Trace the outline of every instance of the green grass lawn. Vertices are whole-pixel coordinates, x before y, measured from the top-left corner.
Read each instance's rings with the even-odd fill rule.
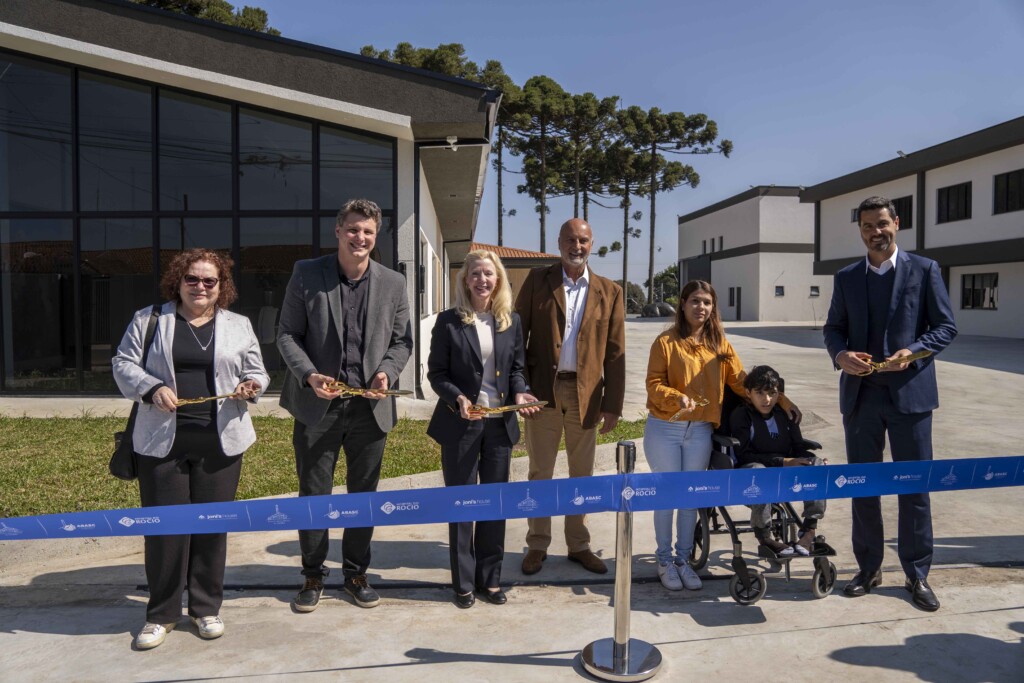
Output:
[[[43,419],[0,416],[0,517],[9,517],[139,506],[138,483],[119,481],[108,474],[107,465],[113,445],[112,434],[124,428],[125,418],[107,417],[54,418]],[[244,499],[289,493],[298,489],[291,443],[292,420],[258,416],[254,421],[258,437],[256,444],[245,454],[238,497]],[[389,435],[383,463],[382,479],[440,469],[440,447],[426,435],[427,420],[401,419]],[[644,421],[621,421],[612,433],[598,437],[598,443],[611,443],[625,439],[641,439]],[[336,484],[345,483],[344,458],[340,458]],[[521,442],[513,455],[526,455]]]

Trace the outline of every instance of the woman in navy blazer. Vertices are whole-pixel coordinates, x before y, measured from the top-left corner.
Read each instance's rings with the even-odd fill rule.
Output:
[[[497,255],[484,249],[470,252],[456,278],[455,307],[440,313],[433,329],[428,364],[428,381],[439,399],[426,432],[440,444],[443,476],[447,486],[508,482],[512,446],[519,441],[520,432],[515,411],[488,416],[473,410],[473,406],[494,407],[535,402],[524,376],[524,345],[519,317],[512,309],[512,294],[505,269]],[[504,550],[505,520],[473,522],[450,523],[449,528],[451,570],[455,604],[464,609],[474,605],[474,589],[491,604],[503,604],[508,600],[500,588],[500,573]],[[523,414],[531,414],[539,408],[522,408]]]

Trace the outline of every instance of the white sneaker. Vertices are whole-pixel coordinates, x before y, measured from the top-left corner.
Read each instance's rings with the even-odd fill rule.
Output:
[[[176,624],[157,624],[147,622],[135,639],[135,645],[138,650],[146,650],[154,648],[160,645],[164,640],[168,632],[174,628]]]
[[[675,563],[659,563],[658,568],[658,574],[662,584],[667,589],[673,591],[679,591],[683,589],[683,584],[676,569]]]
[[[218,638],[224,634],[224,624],[218,615],[197,618],[193,616],[192,621],[197,627],[201,638],[208,639],[213,639]]]
[[[684,587],[689,590],[700,590],[702,587],[702,581],[689,563],[684,563],[680,565],[674,565],[677,571]]]

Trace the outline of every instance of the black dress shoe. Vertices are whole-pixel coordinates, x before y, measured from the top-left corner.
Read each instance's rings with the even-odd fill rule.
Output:
[[[496,591],[492,591],[485,589],[478,589],[478,593],[481,597],[481,598],[490,603],[496,605],[503,605],[507,603],[507,597],[505,593],[499,589]]]
[[[471,607],[475,604],[475,598],[473,593],[471,592],[467,594],[460,594],[455,591],[454,600],[455,605],[461,609],[467,609]]]
[[[940,605],[939,601],[925,579],[914,579],[906,578],[905,589],[912,593],[912,600],[915,605],[924,611],[933,612],[939,609]]]
[[[851,597],[859,597],[867,594],[873,588],[882,584],[882,576],[881,569],[870,573],[862,570],[857,572],[853,578],[844,588],[844,594]]]

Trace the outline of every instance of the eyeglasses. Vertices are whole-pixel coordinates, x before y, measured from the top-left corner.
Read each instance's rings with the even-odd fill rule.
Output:
[[[211,277],[201,278],[194,275],[187,275],[182,279],[186,285],[195,287],[201,284],[207,289],[212,289],[218,285],[220,279]]]

